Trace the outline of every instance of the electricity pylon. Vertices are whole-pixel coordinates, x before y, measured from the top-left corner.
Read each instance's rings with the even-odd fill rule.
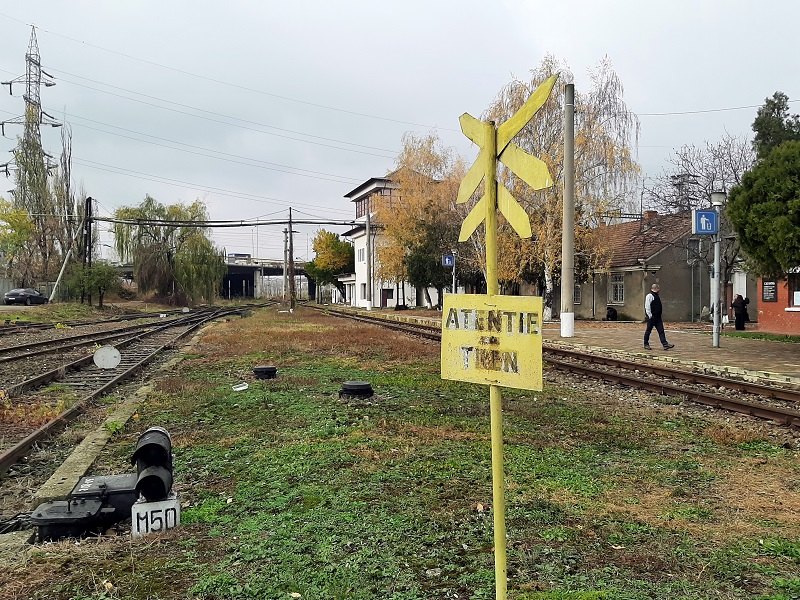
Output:
[[[32,26],[30,41],[25,57],[26,63],[26,73],[9,81],[0,82],[9,86],[9,93],[13,94],[13,85],[25,84],[25,90],[23,97],[25,104],[25,111],[23,115],[6,120],[0,122],[0,132],[5,137],[5,124],[21,124],[25,127],[22,142],[24,148],[37,150],[42,148],[40,126],[47,125],[54,127],[59,127],[63,125],[42,109],[40,92],[41,86],[50,87],[55,85],[54,78],[41,68],[41,60],[35,28]],[[41,156],[42,166],[48,170],[55,168],[55,164],[50,161],[52,157],[41,149]],[[21,168],[13,160],[0,165],[0,172],[4,172],[8,176],[10,171]]]

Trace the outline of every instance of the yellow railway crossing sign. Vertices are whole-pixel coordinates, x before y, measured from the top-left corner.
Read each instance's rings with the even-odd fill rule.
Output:
[[[482,122],[465,112],[459,119],[463,133],[481,149],[477,158],[461,182],[457,197],[457,204],[467,202],[483,180],[487,180],[487,187],[492,183],[487,176],[487,163],[498,160],[536,191],[553,186],[553,181],[547,166],[542,160],[530,155],[511,141],[548,99],[558,76],[554,74],[543,82],[516,113],[496,129],[489,123]],[[497,185],[497,207],[520,237],[529,239],[532,235],[529,218],[523,208],[502,183]],[[484,220],[490,200],[488,192],[484,194],[465,219],[460,230],[459,242],[466,241]]]
[[[467,203],[484,180],[484,193],[462,223],[458,241],[465,242],[484,221],[487,295],[450,295],[445,297],[442,322],[441,378],[489,385],[491,440],[496,600],[507,600],[506,540],[502,424],[502,387],[542,390],[541,330],[542,298],[500,296],[497,272],[497,209],[503,214],[513,229],[524,239],[532,236],[529,215],[507,189],[497,181],[497,160],[535,190],[543,189],[554,185],[547,164],[528,154],[511,141],[546,102],[558,77],[554,75],[545,80],[515,114],[497,128],[493,122],[482,122],[466,113],[460,117],[462,132],[480,147],[479,155],[463,179],[458,190],[457,203]]]
[[[542,335],[541,330],[542,298],[529,296],[447,295],[444,300],[442,317],[441,378],[482,384],[532,390],[542,390]]]

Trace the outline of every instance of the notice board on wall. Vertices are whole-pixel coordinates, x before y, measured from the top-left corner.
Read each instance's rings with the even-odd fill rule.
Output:
[[[762,282],[762,301],[767,302],[777,302],[777,281],[766,281],[766,280]]]

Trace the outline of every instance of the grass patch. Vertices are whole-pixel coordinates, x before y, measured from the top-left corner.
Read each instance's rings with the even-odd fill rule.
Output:
[[[494,597],[492,480],[487,389],[439,379],[437,346],[301,310],[293,314],[259,310],[247,323],[236,320],[212,327],[182,364],[156,384],[138,418],[112,437],[103,464],[123,472],[138,432],[150,425],[164,425],[173,436],[177,488],[183,504],[181,529],[131,544],[125,537],[47,546],[0,574],[0,585],[16,586],[32,598],[144,598],[415,600]],[[800,579],[795,455],[760,436],[741,433],[707,420],[685,417],[670,406],[642,409],[628,403],[625,392],[603,387],[594,394],[548,383],[544,392],[506,391],[504,400],[509,599],[767,598],[792,597]],[[377,393],[372,399],[345,401],[337,396],[342,380],[370,380]],[[279,366],[277,380],[254,380],[251,366],[268,363]],[[232,392],[232,383],[249,382],[244,392]],[[97,586],[104,581],[113,583],[112,592]],[[353,346],[353,339],[372,346]]]
[[[780,334],[775,334],[771,333],[754,331],[750,332],[734,331],[724,332],[723,335],[730,337],[735,337],[782,342],[787,343],[800,343],[800,336],[796,335]]]

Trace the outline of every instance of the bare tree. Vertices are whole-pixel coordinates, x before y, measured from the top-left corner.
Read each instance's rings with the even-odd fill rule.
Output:
[[[62,254],[66,254],[76,235],[80,220],[78,204],[72,180],[72,135],[71,128],[65,124],[61,129],[61,141],[62,149],[58,169],[52,177],[52,192],[55,211],[59,225],[56,233]]]
[[[714,191],[727,191],[732,187],[741,183],[741,178],[755,163],[755,155],[749,140],[727,134],[717,142],[708,142],[702,147],[686,145],[675,151],[668,161],[670,165],[644,189],[647,207],[667,214],[686,213],[694,209],[710,208],[710,194]],[[734,270],[742,261],[741,248],[733,228],[723,209],[720,221],[721,249],[721,273],[725,282],[729,282]],[[709,266],[713,261],[712,244],[691,238],[674,242],[686,247],[688,260],[695,260]],[[723,303],[727,307],[727,299],[723,297]]]

